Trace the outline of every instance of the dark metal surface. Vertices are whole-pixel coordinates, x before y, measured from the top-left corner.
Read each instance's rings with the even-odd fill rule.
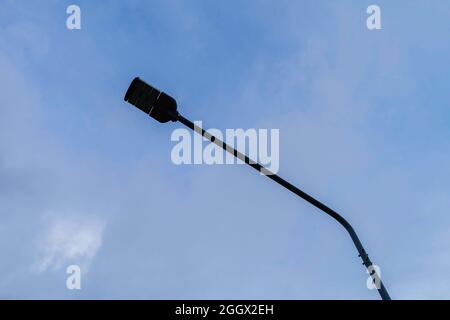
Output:
[[[335,211],[277,175],[269,171],[269,170],[223,142],[196,125],[178,113],[176,101],[172,97],[148,84],[136,77],[130,85],[123,100],[128,102],[149,115],[158,121],[162,123],[170,121],[179,121],[183,124],[217,145],[266,176],[292,192],[327,214],[339,222],[349,234],[358,252],[378,291],[383,300],[390,300],[390,297],[384,285],[375,270],[374,266],[365,250],[352,226],[339,214]]]
[[[383,300],[389,300],[391,299],[383,283],[373,268],[373,264],[370,259],[362,244],[353,228],[348,221],[335,211],[285,180],[279,176],[271,172],[261,165],[250,159],[245,155],[244,155],[207,132],[203,129],[196,126],[189,120],[178,114],[178,121],[201,135],[241,160],[258,171],[263,173],[270,179],[276,182],[316,207],[335,219],[342,225],[349,234],[362,260],[363,264],[367,269],[375,284],[378,284],[377,289],[380,295]]]

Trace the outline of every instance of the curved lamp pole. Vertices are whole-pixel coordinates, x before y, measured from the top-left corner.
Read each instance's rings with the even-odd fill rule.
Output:
[[[162,123],[170,121],[174,122],[178,121],[207,139],[255,169],[324,212],[339,222],[349,234],[362,260],[363,264],[367,269],[380,295],[383,300],[390,300],[390,297],[384,285],[374,267],[369,257],[355,231],[348,221],[335,211],[298,188],[254,161],[209,133],[178,113],[176,101],[171,97],[157,89],[149,85],[138,78],[135,78],[130,85],[123,100],[128,102]]]

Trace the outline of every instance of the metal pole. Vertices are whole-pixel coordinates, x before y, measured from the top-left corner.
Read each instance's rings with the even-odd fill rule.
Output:
[[[285,180],[269,171],[269,170],[228,145],[222,141],[196,125],[175,111],[174,117],[183,124],[196,132],[218,146],[222,148],[258,171],[261,172],[271,179],[300,197],[338,221],[346,230],[349,234],[362,260],[363,264],[367,269],[375,284],[380,295],[383,300],[391,300],[391,299],[383,283],[376,272],[370,259],[352,226],[339,214],[335,211]]]

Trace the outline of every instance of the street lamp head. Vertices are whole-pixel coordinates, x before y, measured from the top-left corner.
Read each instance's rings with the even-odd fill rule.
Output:
[[[149,85],[137,77],[136,76],[131,83],[125,95],[124,100],[128,102],[149,115],[158,121],[162,123],[170,121],[178,121],[177,103],[173,98],[161,91]]]

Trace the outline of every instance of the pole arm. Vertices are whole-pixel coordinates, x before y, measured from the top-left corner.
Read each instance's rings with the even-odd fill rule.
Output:
[[[266,168],[235,149],[229,146],[221,140],[210,134],[202,128],[197,126],[192,122],[177,112],[176,116],[178,121],[223,149],[233,155],[253,168],[292,192],[327,214],[339,222],[349,234],[362,260],[363,264],[372,278],[374,283],[377,287],[378,292],[383,300],[391,300],[391,299],[385,287],[378,274],[375,270],[371,261],[355,231],[348,221],[335,211],[311,196],[293,185],[279,176],[273,173]]]

